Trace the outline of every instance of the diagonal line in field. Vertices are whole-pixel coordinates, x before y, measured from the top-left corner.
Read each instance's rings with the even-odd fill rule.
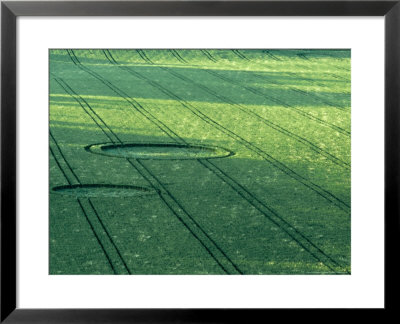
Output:
[[[331,128],[347,136],[350,136],[350,132],[347,131],[340,127],[323,120],[294,106],[287,103],[280,99],[270,95],[268,95],[253,87],[246,86],[231,79],[221,75],[214,71],[208,69],[204,69],[203,71],[213,75],[225,81],[229,82],[245,89],[255,94],[277,103],[305,117],[310,119],[323,125]],[[313,96],[313,95],[307,92],[292,86],[289,90],[305,95]],[[344,110],[344,108],[339,108],[328,101],[324,99],[317,96],[314,96],[316,99],[320,100],[328,105],[341,110]],[[141,50],[141,57],[149,63],[155,65],[146,55],[146,59],[144,56],[145,54],[143,50]],[[258,75],[255,71],[251,75],[262,79],[266,78],[264,76]],[[157,66],[171,73],[173,72],[169,68],[161,66]],[[269,78],[267,78],[270,82],[279,85],[284,85],[273,81]],[[297,76],[302,79],[309,81],[314,81],[312,80]],[[293,72],[289,73],[298,75]],[[264,118],[265,117],[257,116],[260,118]],[[283,73],[287,75],[288,73]]]
[[[286,221],[282,219],[284,224],[290,227],[291,232],[294,232],[300,234],[300,237],[307,242],[307,244],[319,253],[323,255],[324,258],[326,258],[335,265],[341,267],[338,263],[327,255],[320,249],[308,239],[299,231],[296,229]],[[315,252],[310,251],[309,248],[305,247],[304,244],[291,234],[287,229],[283,231],[287,234],[303,248],[308,252],[315,258],[326,266],[333,271],[334,271],[332,267],[328,265],[326,265],[327,261],[323,261],[315,255]],[[225,180],[219,175],[216,175],[228,184],[236,191],[234,187]],[[238,193],[252,205],[255,206],[250,200],[246,199],[245,195]],[[269,219],[273,222],[270,217],[271,216],[266,215],[264,210],[263,214]],[[236,188],[240,187],[243,188],[240,184],[236,183]],[[203,166],[208,167],[203,164],[203,160],[198,160]],[[168,134],[168,129],[163,131]],[[208,169],[214,173],[216,172],[209,168]],[[179,138],[186,143],[183,139],[179,137]],[[262,204],[258,199],[253,196],[256,199]],[[234,183],[236,182],[230,178]],[[255,207],[259,210],[261,208]],[[264,203],[264,207],[267,208],[266,206]],[[249,192],[246,193],[251,195]],[[224,173],[221,171],[223,175]]]
[[[295,75],[296,77],[311,83],[314,84],[318,85],[322,87],[326,87],[326,84],[324,84],[308,78],[306,78],[294,72],[283,72],[285,76],[286,75]],[[268,57],[275,61],[282,61],[280,62],[284,61],[273,54],[268,50],[262,50],[263,54]],[[325,72],[324,73],[324,74],[329,75],[335,78],[336,79],[340,79],[345,81],[349,80],[345,78],[337,75],[333,73]],[[251,62],[259,65],[260,63],[259,61],[255,62],[253,59],[246,57],[242,52],[241,54],[247,58],[247,60]],[[306,65],[302,64],[299,65],[308,68]]]
[[[138,159],[126,159],[148,182],[155,189],[160,188],[163,190],[158,190],[160,199],[162,200],[176,217],[199,242],[207,252],[216,262],[225,273],[230,274],[238,273],[243,275],[243,272],[227,255],[211,237],[207,233],[200,225],[162,183],[144,164],[143,162]]]
[[[350,164],[338,158],[324,149],[322,149],[310,141],[290,131],[250,110],[247,109],[241,105],[226,97],[201,84],[199,84],[191,79],[182,75],[181,74],[164,67],[159,67],[162,69],[173,75],[178,78],[184,81],[192,84],[206,92],[227,103],[245,113],[261,120],[264,124],[277,131],[285,135],[306,146],[315,152],[323,156],[332,162],[346,169],[350,170]],[[208,72],[207,70],[204,71]]]
[[[220,168],[216,166],[216,164],[207,159],[201,161],[203,165],[219,177],[241,196],[246,200],[250,202],[251,200],[251,205],[253,206],[268,219],[298,243],[301,247],[312,255],[316,259],[322,263],[331,270],[336,273],[338,273],[335,269],[336,267],[343,268],[340,264],[312,242],[312,241],[288,222],[269,206],[264,203]],[[347,269],[345,273],[349,273]]]
[[[335,65],[330,63],[324,62],[324,65],[331,66],[329,67],[334,67],[335,69],[344,71],[348,73],[352,73],[350,72],[352,71],[346,68]],[[312,61],[310,62],[315,62],[315,58],[310,58],[307,56],[312,54],[306,53],[302,53],[300,54],[296,54],[300,57],[305,60]]]
[[[327,190],[316,184],[310,180],[302,176],[278,160],[274,158],[269,154],[252,143],[215,121],[193,105],[178,96],[159,84],[144,76],[138,72],[128,68],[128,67],[120,65],[115,60],[110,62],[139,78],[146,81],[151,85],[175,100],[177,100],[180,104],[202,120],[238,142],[259,156],[290,177],[296,180],[339,208],[349,213],[350,211],[350,206],[342,200]],[[109,51],[107,55],[112,55]]]
[[[314,84],[320,85],[324,87],[327,85],[325,85],[314,81],[314,80],[302,77],[297,74],[299,73],[291,72],[286,72],[286,74],[290,74],[295,75],[300,78]],[[329,75],[335,78],[336,79],[340,79],[348,82],[348,79],[338,75],[334,73],[327,72],[323,72],[327,75]],[[283,60],[278,58],[274,55],[268,51],[267,52],[263,51],[263,53],[267,55],[269,57],[277,61],[283,61]],[[351,71],[344,68],[338,68],[350,73]],[[297,55],[301,58],[306,60],[313,61],[304,57]],[[310,68],[306,65],[302,64],[299,65],[302,66],[308,69]],[[251,58],[250,61],[253,61]]]
[[[243,60],[245,60],[249,61],[249,59],[243,54],[238,50],[236,49],[231,49],[231,53],[232,52],[237,56]]]
[[[300,233],[297,229],[296,231],[300,234],[301,234],[302,238],[307,240],[312,246],[314,248],[321,253],[337,266],[340,266],[335,260],[331,258],[321,250],[302,234]],[[123,67],[117,64],[119,63],[113,58],[111,53],[107,50],[103,52],[107,58],[111,63],[116,64],[120,67]],[[260,210],[259,207],[255,206],[249,200],[247,201],[251,204],[259,210]],[[203,164],[202,160],[198,160],[199,162],[208,168],[207,166]],[[243,190],[245,188],[244,187],[237,183],[235,184],[239,185]],[[258,203],[262,204],[261,201],[256,198]],[[277,215],[277,213],[273,211],[273,215]],[[269,208],[264,204],[263,207],[265,208]],[[302,243],[297,242],[303,247]],[[217,173],[215,174],[221,178]],[[241,194],[239,194],[243,197],[245,196]],[[249,192],[246,193],[251,195]],[[265,213],[263,214],[268,217]],[[228,185],[229,183],[225,181]],[[314,256],[314,254],[310,253]],[[234,190],[236,191],[235,187]],[[180,99],[179,96],[178,99]],[[292,228],[296,229],[293,227],[292,227]],[[331,270],[333,270],[332,267]]]
[[[243,88],[252,93],[265,98],[274,102],[302,116],[320,124],[323,126],[328,127],[348,137],[350,136],[350,132],[334,124],[330,123],[311,114],[306,112],[301,109],[289,104],[282,100],[278,98],[268,95],[261,91],[253,87],[246,86],[227,77],[223,76],[215,71],[206,69],[204,71],[220,79],[225,81],[236,85]]]
[[[105,123],[103,121],[94,111],[87,103],[84,99],[71,89],[67,83],[62,79],[60,78],[54,77],[54,80],[59,84],[62,89],[74,99],[75,99],[88,116],[95,122],[97,126],[99,126],[102,131],[107,138],[112,142],[114,143],[113,139],[109,136],[107,132],[105,132],[96,119],[96,117],[100,119],[100,123],[101,122]],[[90,111],[96,116],[94,117],[89,112]],[[113,133],[110,128],[109,130],[112,134]],[[87,106],[89,110],[89,111],[86,108]],[[86,107],[83,105],[86,104]],[[84,104],[82,104],[83,101]]]
[[[126,273],[131,274],[131,273],[117,246],[100,217],[90,198],[85,199],[77,198],[76,199],[91,229],[108,261],[110,266],[115,274],[122,274]],[[62,151],[53,134],[50,131],[50,137],[56,146],[63,162],[65,163],[79,186],[82,184],[68,161]],[[61,165],[60,161],[56,156],[50,146],[50,151],[57,165],[70,185],[72,185],[72,181],[67,177],[66,172]]]
[[[182,63],[187,63],[187,61],[183,59],[180,55],[175,49],[170,49],[172,50],[169,50],[177,60],[181,62]]]
[[[178,201],[167,189],[155,175],[144,165],[142,161],[129,159],[126,159],[151,186],[155,189],[160,198],[178,219],[200,243],[221,268],[225,272],[229,274],[237,272],[241,274],[243,273],[217,244],[183,207]],[[88,109],[84,109],[85,112],[92,112],[94,115],[90,117],[100,129],[104,132],[110,131],[119,143],[123,143],[120,139],[90,106],[84,99],[80,96],[62,79],[57,79],[65,85],[64,90],[80,104],[82,108],[87,105]],[[106,136],[114,143],[115,143],[110,134]],[[100,118],[100,122],[95,121],[96,118]],[[104,128],[100,125],[103,124]]]
[[[201,50],[200,50],[208,59],[215,63],[217,62],[217,61],[208,50],[203,49]]]
[[[331,107],[343,111],[347,111],[346,107],[340,105],[334,104],[328,100],[324,99],[313,93],[299,89],[298,87],[292,86],[287,86],[289,90],[293,91],[294,92],[299,93],[302,95],[311,97],[318,101]],[[266,77],[265,75],[259,75],[258,73],[254,72],[250,74],[255,77],[264,81],[267,80],[271,83],[281,86],[285,84],[283,84],[275,81],[272,81],[270,77]]]

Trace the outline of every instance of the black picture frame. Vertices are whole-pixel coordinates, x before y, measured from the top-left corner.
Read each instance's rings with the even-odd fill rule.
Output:
[[[16,43],[17,39],[16,20],[18,16],[385,16],[385,207],[385,309],[377,311],[395,311],[397,307],[397,299],[399,276],[396,272],[395,263],[397,259],[399,242],[399,204],[400,120],[400,1],[280,1],[263,0],[259,1],[94,1],[87,2],[41,1],[5,1],[1,3],[1,243],[1,323],[50,323],[189,323],[208,322],[217,323],[224,322],[229,323],[262,315],[268,310],[220,309],[95,309],[16,309],[16,189],[16,134]]]

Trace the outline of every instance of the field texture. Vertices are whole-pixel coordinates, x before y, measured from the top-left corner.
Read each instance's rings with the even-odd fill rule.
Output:
[[[50,50],[50,132],[49,136],[50,182],[50,274],[349,274],[351,270],[350,254],[351,118],[350,50],[126,50]]]

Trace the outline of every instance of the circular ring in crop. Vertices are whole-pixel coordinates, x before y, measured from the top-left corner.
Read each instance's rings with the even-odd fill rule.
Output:
[[[103,143],[99,144],[93,144],[85,147],[86,150],[92,153],[115,157],[125,158],[140,159],[174,160],[200,159],[221,158],[230,156],[234,154],[232,151],[220,147],[214,146],[195,144],[159,143],[126,143],[120,144]]]
[[[53,187],[52,191],[56,193],[78,197],[126,197],[139,196],[149,194],[153,194],[157,192],[153,189],[143,187],[127,185],[96,184],[77,184],[75,185],[69,185]]]

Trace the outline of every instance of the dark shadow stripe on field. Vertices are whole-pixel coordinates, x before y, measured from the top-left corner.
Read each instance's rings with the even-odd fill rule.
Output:
[[[227,270],[226,266],[224,266],[216,255],[216,251],[221,253],[233,267],[235,271],[239,272],[240,274],[244,274],[229,258],[225,253],[194,219],[172,195],[169,191],[149,169],[145,167],[144,163],[139,160],[134,160],[125,158],[149,184],[153,188],[157,191],[159,197],[177,218],[187,229],[193,236],[205,249],[208,253],[221,268],[226,273],[230,274],[232,270]],[[120,139],[101,118],[101,122],[95,122],[96,125],[101,128],[103,132],[111,131],[112,135],[106,135],[113,143],[123,143]],[[75,93],[69,85],[67,89],[75,94],[74,99],[78,101],[81,97]],[[213,253],[204,241],[208,241],[208,245],[216,247]],[[200,232],[196,234],[192,226],[199,228]],[[84,104],[90,107],[90,111],[95,112],[85,100]],[[91,119],[100,118],[96,113]],[[190,226],[188,223],[188,219],[195,225]],[[66,86],[64,89],[68,93]],[[65,85],[66,81],[62,81]],[[200,234],[204,237],[200,238]]]
[[[188,78],[178,73],[171,71],[167,68],[163,67],[159,67],[168,72],[174,76],[203,90],[209,93],[218,98],[222,101],[234,107],[240,111],[246,114],[256,118],[269,127],[285,135],[306,146],[317,153],[325,157],[334,163],[346,169],[350,170],[350,164],[338,158],[324,149],[322,149],[307,139],[296,134],[267,119],[263,117],[251,110],[249,110],[232,100],[224,96],[205,86],[194,81],[190,78]]]
[[[271,68],[270,59],[281,64],[290,63],[292,66],[294,57],[304,59],[304,55],[310,56],[313,52],[303,53],[303,51],[292,53],[289,58],[280,55],[282,51],[275,52],[272,50],[249,50],[251,51],[232,49],[234,50],[220,50],[214,51],[216,55],[212,56],[209,50],[200,49],[202,50],[193,50],[203,53],[211,61],[216,62],[220,60],[224,61],[226,63],[233,61],[232,58],[251,63],[256,65],[259,67],[270,69]],[[350,78],[341,76],[331,72],[331,69],[343,71],[350,75],[351,70],[344,67],[333,65],[324,61],[313,59],[309,59],[306,65],[298,59],[295,66],[295,68],[302,67],[306,72],[311,70],[316,73],[315,68],[318,67],[321,72],[317,71],[324,76],[330,75],[334,80],[325,79],[327,78],[319,79],[313,78],[313,80],[309,79],[303,79],[315,83],[319,81],[325,82],[329,81],[340,82],[350,82]],[[176,54],[173,56],[176,60],[177,54],[182,58],[178,59],[178,63],[190,64],[193,66],[197,66],[196,61],[192,62],[188,61],[178,52],[184,52],[186,53],[191,50],[173,50]],[[144,50],[140,50],[142,59],[146,54],[146,63],[153,64],[165,64],[165,62],[156,62],[150,59]],[[298,73],[294,72],[279,72],[280,75],[296,75],[296,79],[302,79],[302,76]],[[173,66],[173,61],[166,64]],[[132,62],[121,62],[124,64],[129,64]],[[246,72],[246,70],[235,70],[237,71]],[[151,50],[147,50],[147,52],[152,52]],[[254,55],[257,52],[258,56]],[[329,57],[325,55],[324,58]],[[350,60],[346,60],[346,63]],[[319,84],[323,86],[327,85]]]
[[[294,105],[288,103],[280,98],[287,97],[283,94],[279,94],[279,89],[277,95],[272,96],[270,92],[267,94],[261,91],[262,88],[257,88],[244,85],[240,82],[222,75],[221,73],[233,73],[231,71],[204,69],[200,71],[206,72],[217,78],[218,78],[235,85],[265,99],[289,109],[294,112],[300,115],[332,129],[346,136],[350,137],[350,132],[342,128],[302,110]],[[248,114],[251,114],[260,119],[269,126],[273,127],[274,126],[279,128],[279,131],[287,131],[263,117],[240,106],[243,101],[242,99],[238,104],[237,99],[233,100],[213,91],[208,87],[193,81],[192,79],[181,74],[190,71],[199,71],[199,69],[190,69],[184,68],[178,69],[174,69],[162,66],[154,66],[162,69],[178,78],[190,83],[217,98],[222,102],[226,102],[233,105]],[[292,87],[287,90],[290,92],[312,97],[318,101],[319,100],[324,103],[335,108],[339,108],[336,105],[320,97],[321,92],[317,92],[305,91],[297,87]],[[265,76],[269,82],[281,86],[287,86],[287,79],[285,83],[277,82],[267,74],[261,75],[254,72],[245,72],[245,77],[240,76],[235,78],[241,80],[248,80],[248,75],[265,81]],[[306,142],[313,147],[311,148],[316,150],[317,146],[313,144],[311,145],[309,141],[297,135],[297,140],[302,140],[303,144]],[[349,165],[342,161],[338,161],[337,157],[333,157],[334,160],[345,167],[349,167]],[[265,102],[253,102],[253,104],[265,104]],[[146,62],[153,63],[146,56]],[[141,54],[144,60],[144,51],[141,50]],[[110,57],[106,55],[109,61],[111,61]],[[233,72],[237,76],[238,72]],[[317,149],[321,152],[321,147]],[[327,151],[326,155],[331,155]],[[206,102],[210,102],[208,98]],[[249,104],[247,101],[245,104]]]
[[[287,232],[288,235],[294,240],[302,247],[303,247],[302,243],[299,243],[296,239],[296,238],[292,236]],[[321,262],[322,262],[319,258],[314,255],[313,252],[308,252],[310,253],[315,257]],[[182,138],[178,137],[179,140],[185,142]],[[166,130],[163,131],[166,132],[168,135],[168,131]],[[251,201],[247,201],[251,204],[253,203]],[[199,160],[200,163],[202,163],[202,160]],[[172,136],[173,135],[169,136],[172,137]],[[229,184],[228,181],[227,183]],[[267,214],[266,216],[268,217]],[[130,162],[132,162],[131,160]],[[332,269],[331,267],[330,269]],[[215,171],[214,172],[215,174]]]
[[[273,101],[282,106],[296,112],[298,114],[322,125],[333,129],[346,136],[350,137],[350,132],[342,128],[317,117],[311,114],[304,111],[300,108],[289,104],[279,98],[268,95],[256,88],[246,86],[236,81],[225,77],[213,70],[204,69],[204,71],[218,78],[243,88],[252,93],[262,97],[269,100]],[[278,84],[280,83],[275,83]]]
[[[211,125],[228,136],[234,139],[273,165],[281,171],[304,185],[339,208],[350,213],[350,206],[342,200],[327,190],[302,176],[278,160],[274,158],[269,154],[255,145],[222,125],[209,117],[193,105],[187,102],[158,83],[149,79],[136,71],[131,70],[127,67],[119,65],[114,59],[111,63],[116,65],[137,77],[146,81],[151,85],[166,94],[171,98],[180,102],[182,106],[190,111],[206,123]],[[108,58],[111,54],[108,51]]]

